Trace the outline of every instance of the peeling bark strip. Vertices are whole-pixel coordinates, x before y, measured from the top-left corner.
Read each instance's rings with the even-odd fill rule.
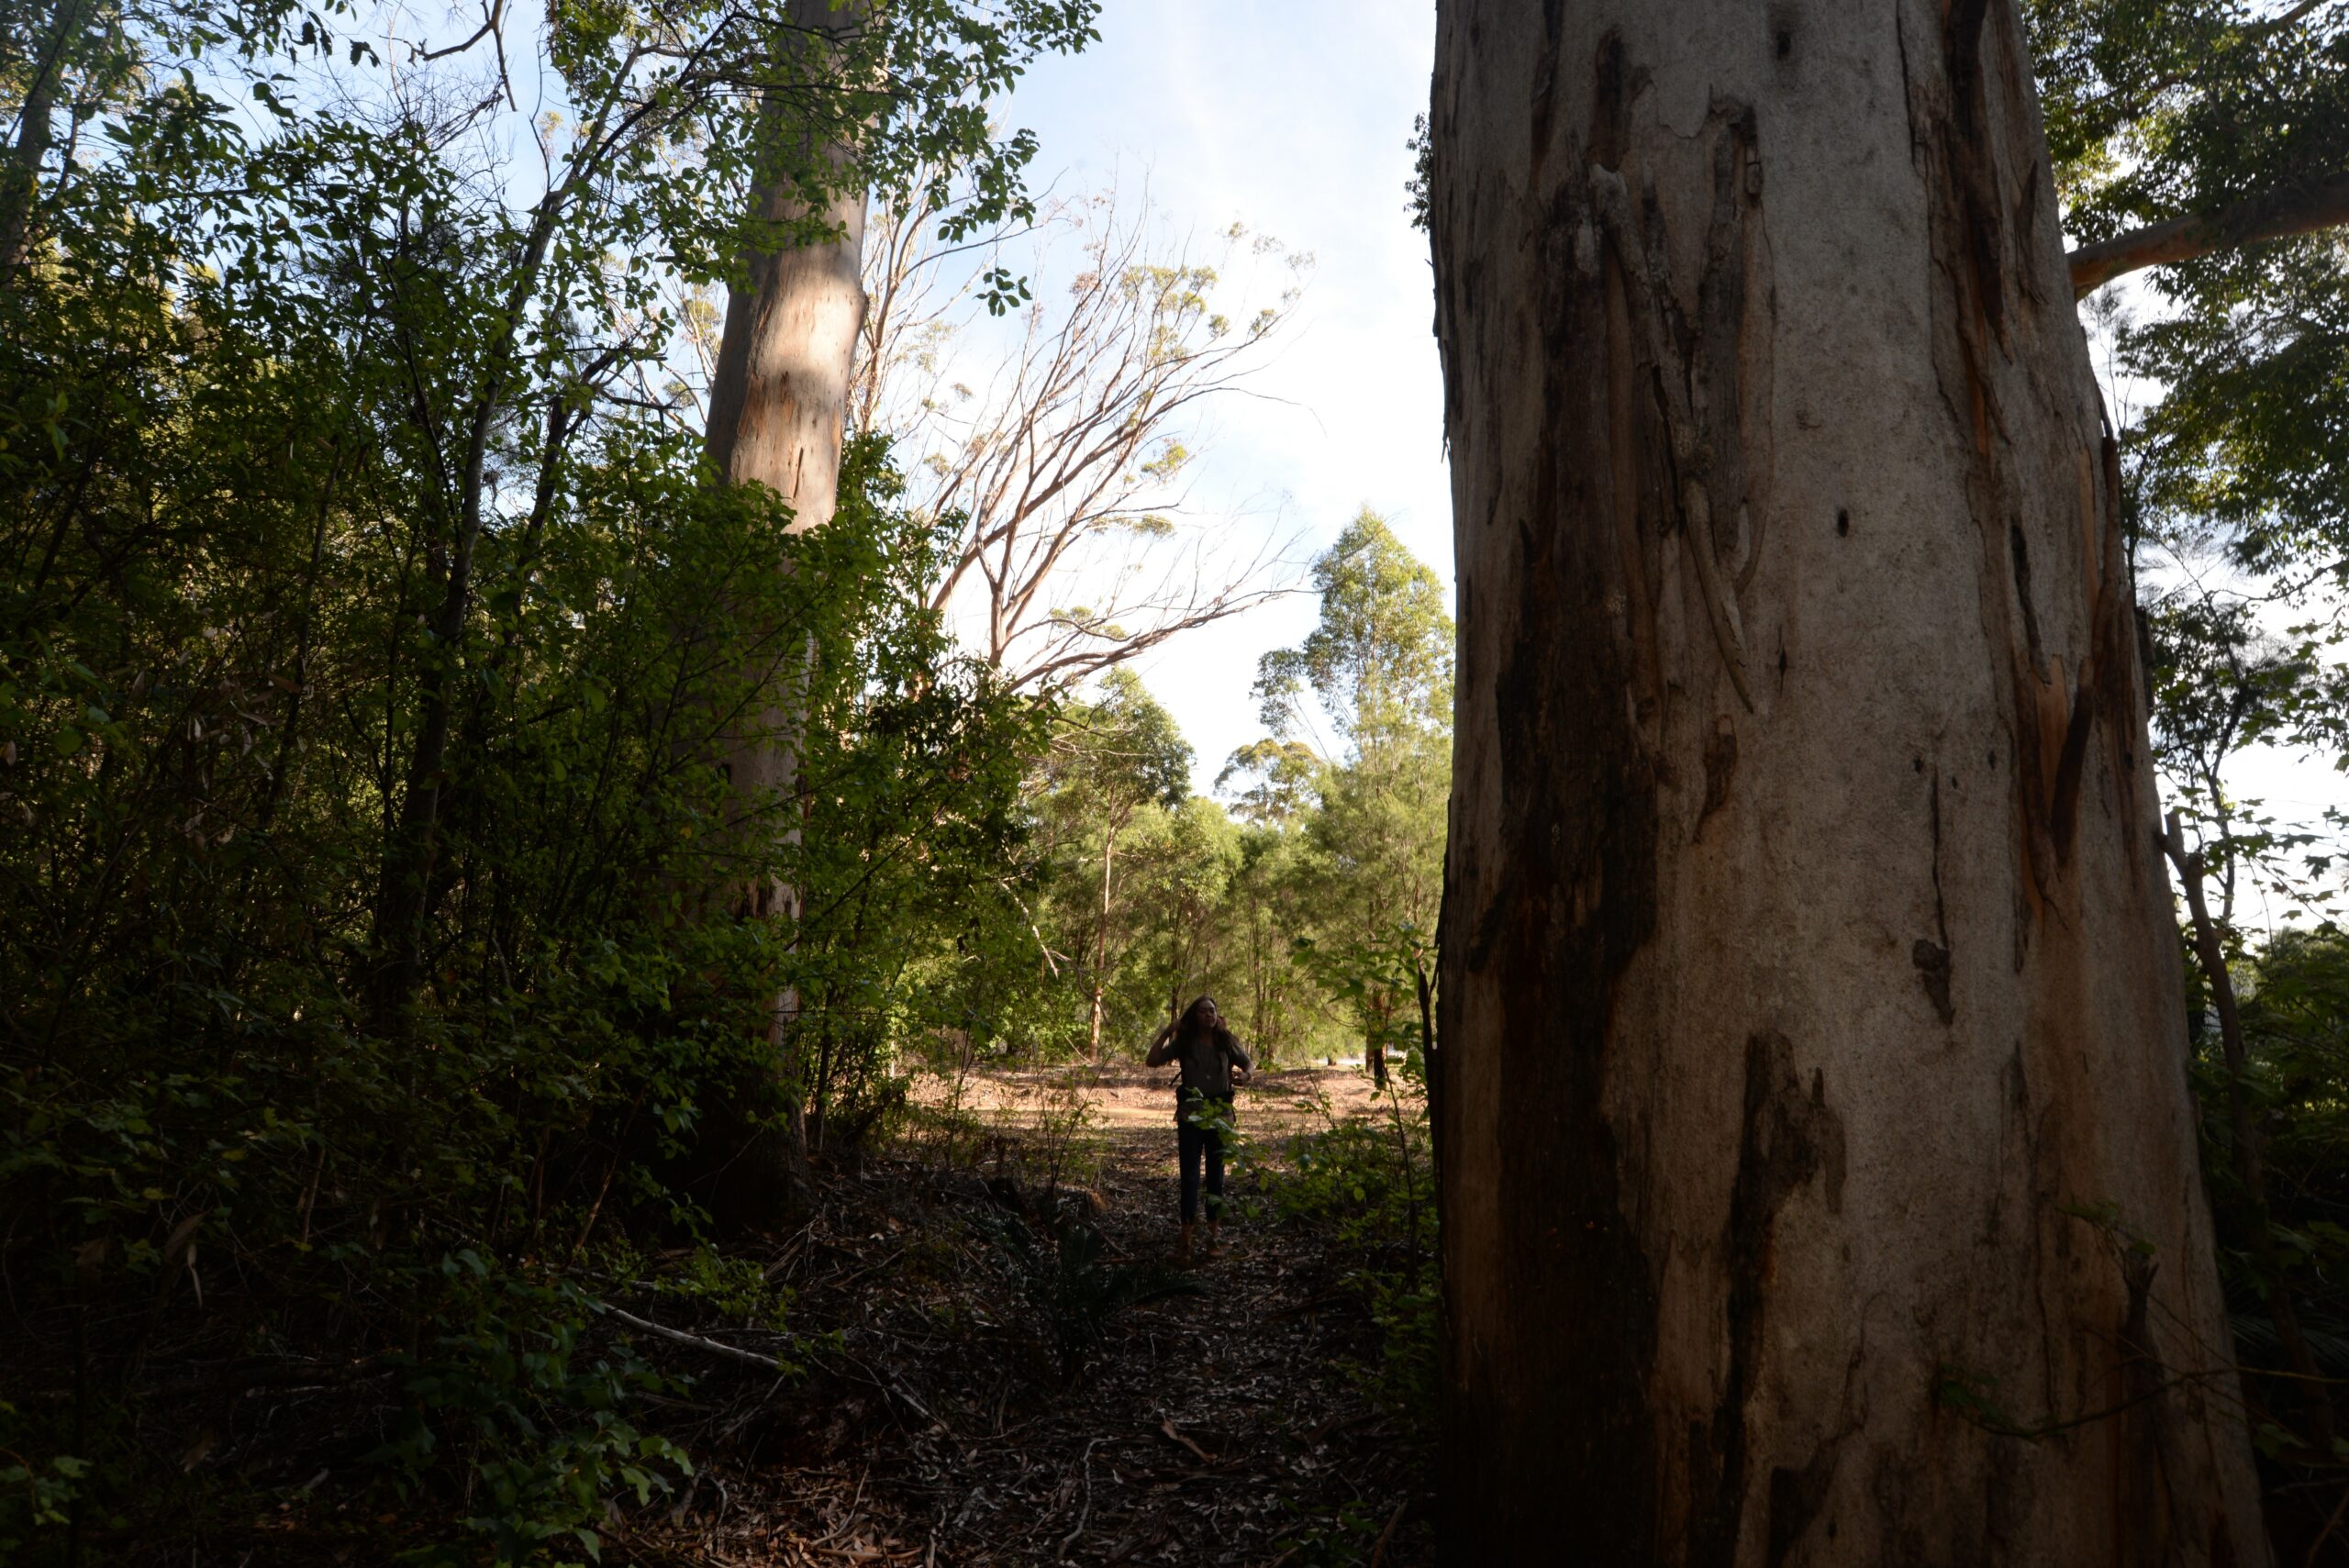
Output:
[[[1952,990],[1953,961],[1942,873],[1943,844],[1940,775],[1937,768],[1930,773],[1929,806],[1932,849],[1932,884],[1937,941],[1919,938],[1912,946],[1912,963],[1942,1024],[1953,1025],[1955,1014]]]
[[[1460,1563],[2262,1562],[2249,1455],[2226,1398],[2178,1382],[2225,1338],[2184,1086],[2180,976],[2138,757],[2144,727],[2111,460],[2068,289],[2028,68],[2009,0],[1879,0],[1820,22],[1806,1],[1439,0],[1431,217],[1461,599],[1460,696],[1442,957],[1445,1370],[1442,1540]],[[1998,1435],[1934,1403],[1944,1367],[1977,1372],[2012,1407],[2062,1419],[2137,1402],[2039,1443]],[[2110,1214],[2154,1246],[2151,1273],[2079,1266],[2099,1241],[2080,1213]],[[2159,1456],[2159,1506],[2103,1507],[2136,1497],[2145,1455]]]
[[[1709,116],[1714,189],[1698,322],[1684,322],[1674,296],[1667,227],[1653,190],[1642,192],[1643,222],[1635,219],[1621,175],[1594,163],[1589,174],[1594,205],[1604,225],[1643,341],[1658,413],[1664,420],[1678,524],[1725,670],[1742,705],[1753,708],[1745,639],[1735,593],[1745,570],[1749,517],[1742,496],[1743,468],[1737,373],[1745,287],[1744,195],[1759,193],[1761,166],[1749,157],[1753,133],[1753,113],[1744,106],[1720,101]]]
[[[1747,1495],[1746,1411],[1764,1357],[1764,1332],[1775,1265],[1774,1242],[1779,1212],[1798,1192],[1817,1182],[1827,1208],[1840,1212],[1845,1173],[1846,1145],[1840,1118],[1826,1106],[1823,1075],[1814,1071],[1808,1095],[1795,1069],[1791,1046],[1782,1035],[1764,1031],[1747,1041],[1740,1156],[1724,1241],[1728,1270],[1728,1373],[1722,1397],[1700,1440],[1691,1440],[1700,1461],[1693,1469],[1691,1563],[1734,1564]],[[1831,1448],[1812,1457],[1821,1492],[1833,1465]],[[1799,1535],[1792,1515],[1801,1512],[1799,1498],[1788,1497],[1786,1528]]]

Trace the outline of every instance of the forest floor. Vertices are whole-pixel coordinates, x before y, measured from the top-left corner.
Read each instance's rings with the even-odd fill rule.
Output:
[[[792,1289],[791,1342],[711,1329],[707,1337],[802,1358],[805,1375],[780,1381],[716,1357],[673,1431],[703,1462],[674,1505],[613,1521],[605,1559],[720,1564],[1233,1564],[1233,1568],[1410,1567],[1431,1561],[1425,1422],[1380,1397],[1364,1370],[1375,1354],[1375,1330],[1332,1236],[1319,1226],[1275,1219],[1261,1196],[1288,1135],[1371,1110],[1366,1079],[1343,1067],[1263,1074],[1241,1100],[1241,1121],[1263,1165],[1237,1174],[1221,1253],[1187,1273],[1170,1266],[1177,1234],[1172,1102],[1160,1073],[974,1074],[926,1098],[930,1137],[896,1155],[823,1174],[818,1212],[765,1260],[767,1277]],[[1119,1291],[1192,1291],[1120,1307]]]

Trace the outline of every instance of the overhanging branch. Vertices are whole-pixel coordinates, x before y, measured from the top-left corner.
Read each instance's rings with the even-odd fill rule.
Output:
[[[2154,265],[2191,260],[2238,246],[2295,236],[2349,223],[2349,174],[2341,175],[2267,193],[2208,212],[2154,225],[2072,250],[2067,259],[2076,299],[2118,277]]]

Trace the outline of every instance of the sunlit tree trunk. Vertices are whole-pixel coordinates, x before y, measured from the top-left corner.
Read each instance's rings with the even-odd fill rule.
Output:
[[[2066,280],[2056,207],[2016,17],[2000,3],[1441,0],[1434,100],[1433,237],[1453,481],[1461,617],[1458,723],[1440,990],[1446,1318],[1442,1541],[1457,1563],[2257,1563],[2266,1550],[2197,1161],[2173,903],[2162,861],[2110,446]]]
[[[853,353],[864,309],[861,259],[865,202],[861,191],[838,195],[822,215],[837,237],[826,242],[752,253],[746,285],[731,290],[709,395],[707,450],[717,476],[726,484],[763,484],[792,506],[794,532],[824,526],[835,512]],[[737,835],[796,833],[789,799],[796,774],[800,673],[812,651],[779,645],[767,677],[768,700],[723,742],[722,762],[735,802]],[[793,1184],[804,1184],[805,1141],[800,1090],[790,1035],[798,998],[787,989],[775,997],[770,1031],[784,1054],[785,1131],[781,1170],[762,1173]],[[790,0],[788,17],[803,32],[807,60],[819,72],[827,61],[821,40],[861,21],[863,6],[819,0]],[[731,898],[751,917],[796,918],[796,890],[763,874],[732,890]],[[759,217],[779,224],[805,216],[786,179],[754,192]],[[787,100],[778,96],[770,114],[788,115]],[[843,163],[850,154],[842,148],[828,154]]]
[[[754,255],[749,287],[732,291],[711,391],[707,447],[712,465],[727,484],[763,483],[792,506],[794,532],[824,526],[836,509],[850,363],[863,301],[857,262],[863,216],[863,199],[843,197],[826,217],[842,231],[836,241]],[[797,716],[791,706],[798,684],[787,676],[773,684],[774,701],[730,741],[723,762],[744,813],[767,812],[789,792],[796,775]],[[757,914],[786,911],[790,891],[775,884],[753,895]],[[770,217],[787,217],[787,195],[771,188],[761,196]],[[774,655],[785,671],[804,660],[804,650],[785,647]]]
[[[1115,842],[1120,821],[1113,818],[1105,838],[1100,898],[1097,924],[1097,940],[1092,979],[1088,1054],[1090,1060],[1097,1064],[1101,1059],[1106,989],[1108,974],[1108,935],[1112,905],[1112,876]]]
[[[104,46],[87,36],[90,20],[88,0],[55,0],[45,18],[37,6],[21,21],[29,48],[23,58],[9,63],[24,76],[23,94],[15,120],[16,142],[0,160],[0,288],[14,288],[16,271],[26,261],[32,214],[39,202],[42,168],[51,150],[59,88],[77,51]],[[8,22],[0,22],[0,48],[12,41]]]

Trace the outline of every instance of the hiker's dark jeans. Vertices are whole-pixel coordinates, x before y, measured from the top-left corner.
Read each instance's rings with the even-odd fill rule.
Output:
[[[1204,1162],[1208,1220],[1219,1220],[1223,1207],[1224,1176],[1224,1151],[1219,1130],[1185,1124],[1178,1124],[1178,1148],[1180,1167],[1181,1217],[1184,1223],[1193,1223],[1197,1217],[1201,1189],[1201,1168]]]

